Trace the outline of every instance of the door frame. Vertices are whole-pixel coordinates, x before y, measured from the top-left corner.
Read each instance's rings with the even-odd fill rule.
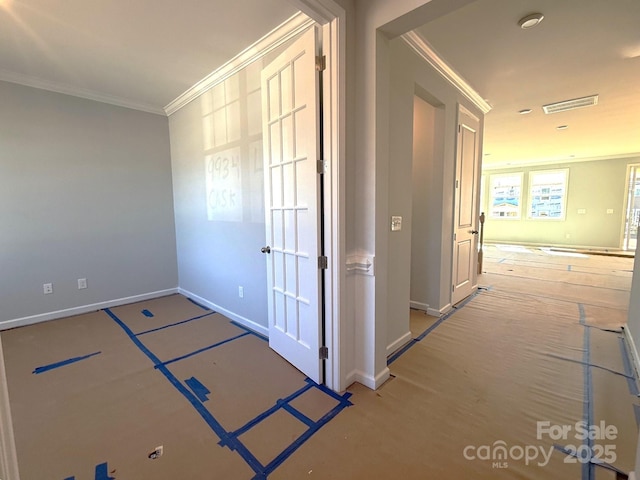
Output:
[[[2,344],[2,340],[0,336],[0,478],[10,480],[19,480],[18,464],[10,405]]]
[[[629,163],[627,166],[625,178],[625,187],[624,204],[622,210],[621,242],[621,250],[635,251],[635,249],[629,250],[628,246],[627,229],[628,216],[630,207],[634,196],[631,192],[631,175],[634,168],[636,168],[640,177],[640,163]]]
[[[346,103],[344,97],[346,86],[345,68],[346,64],[346,11],[333,0],[291,0],[299,9],[322,27],[322,53],[326,58],[326,68],[323,73],[322,95],[323,101],[323,145],[325,166],[324,183],[324,250],[328,260],[328,268],[324,270],[325,282],[324,304],[325,318],[325,345],[328,349],[328,357],[325,364],[325,385],[335,391],[342,391],[347,388],[346,357],[350,345],[345,345],[347,322],[343,315],[346,310],[346,270],[344,266],[346,257],[345,210],[345,173]]]

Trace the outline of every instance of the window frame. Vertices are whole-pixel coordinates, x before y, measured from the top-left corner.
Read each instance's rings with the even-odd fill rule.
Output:
[[[491,220],[497,220],[518,221],[523,219],[522,213],[524,196],[523,194],[524,180],[524,172],[519,172],[490,174],[488,183],[489,183],[487,206],[487,218]],[[494,191],[496,180],[500,178],[504,178],[506,177],[519,177],[519,189],[517,211],[517,215],[513,216],[498,216],[494,215]]]
[[[528,203],[527,212],[527,220],[538,221],[566,221],[567,213],[568,186],[569,182],[569,168],[557,168],[555,169],[535,170],[529,172],[528,185],[528,194],[527,199]],[[559,217],[543,216],[533,216],[534,200],[534,178],[539,175],[558,174],[556,173],[564,173],[564,181],[562,187],[560,210],[561,214]],[[552,195],[550,191],[548,195]]]

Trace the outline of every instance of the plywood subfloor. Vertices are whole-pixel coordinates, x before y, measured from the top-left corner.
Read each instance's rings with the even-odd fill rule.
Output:
[[[640,413],[636,382],[619,329],[626,319],[633,260],[613,257],[564,256],[537,249],[487,246],[480,293],[441,319],[413,311],[411,320],[412,342],[389,364],[393,377],[376,392],[354,383],[342,397],[314,384],[270,350],[264,339],[177,295],[1,333],[22,480],[115,479],[343,479],[397,478],[416,479],[614,479],[616,470],[629,472],[633,465]],[[578,440],[576,423],[616,427],[615,439]],[[608,465],[594,465],[565,454],[573,444],[583,456],[607,450]],[[566,438],[555,438],[538,430],[539,422],[551,428],[569,428]],[[149,460],[148,455],[162,444],[163,456]]]

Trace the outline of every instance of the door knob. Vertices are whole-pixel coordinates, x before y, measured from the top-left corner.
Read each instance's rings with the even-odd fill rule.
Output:
[[[271,250],[270,246],[266,246],[261,248],[261,252],[266,254],[270,254]]]
[[[469,233],[474,234],[474,235],[479,233],[479,231],[477,230],[469,230],[468,234]]]

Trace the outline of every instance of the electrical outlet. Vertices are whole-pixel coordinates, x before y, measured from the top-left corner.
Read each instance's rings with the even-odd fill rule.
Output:
[[[43,292],[45,295],[54,293],[53,292],[53,287],[52,283],[47,283],[43,284]]]
[[[87,287],[87,279],[85,278],[80,278],[77,280],[78,288],[79,289],[86,289]]]
[[[239,298],[243,298],[244,296],[244,290],[243,286],[239,286],[238,288],[238,292]]]

